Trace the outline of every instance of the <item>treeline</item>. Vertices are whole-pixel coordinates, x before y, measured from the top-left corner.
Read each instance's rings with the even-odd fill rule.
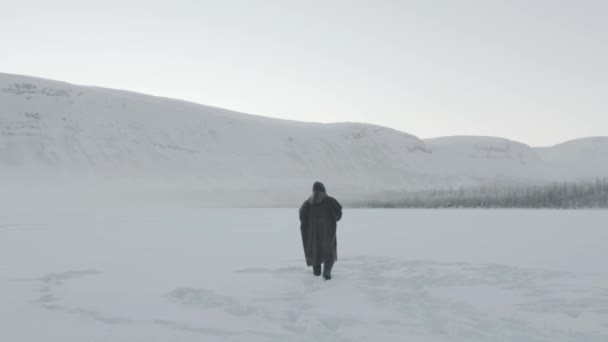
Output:
[[[493,184],[474,187],[467,187],[451,188],[404,193],[397,196],[391,196],[391,199],[373,201],[365,203],[359,203],[359,207],[386,208],[565,208],[608,208],[608,178],[591,181],[551,183],[540,185],[506,185]]]

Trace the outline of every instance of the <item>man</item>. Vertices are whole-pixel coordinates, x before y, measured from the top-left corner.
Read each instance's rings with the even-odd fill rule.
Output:
[[[304,202],[300,208],[299,213],[302,239],[307,266],[313,266],[313,272],[315,276],[321,276],[321,264],[323,264],[323,277],[326,281],[331,279],[331,270],[335,261],[337,260],[337,243],[336,234],[337,222],[342,218],[342,207],[337,200],[327,195],[325,187],[321,182],[315,182],[313,186],[313,192],[309,199]]]

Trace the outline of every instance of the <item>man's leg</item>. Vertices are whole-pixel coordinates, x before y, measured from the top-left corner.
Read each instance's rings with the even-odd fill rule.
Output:
[[[326,260],[324,264],[323,275],[324,279],[326,280],[330,280],[331,278],[331,271],[335,261],[332,257],[331,259]]]
[[[320,276],[321,274],[321,265],[313,265],[313,274],[316,276]]]

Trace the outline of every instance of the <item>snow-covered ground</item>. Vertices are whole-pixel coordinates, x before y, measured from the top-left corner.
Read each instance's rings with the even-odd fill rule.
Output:
[[[296,209],[216,209],[160,208],[11,209],[0,212],[0,341],[432,341],[608,341],[608,211],[476,210],[347,210],[339,228],[339,259],[330,282],[316,278],[304,267]]]

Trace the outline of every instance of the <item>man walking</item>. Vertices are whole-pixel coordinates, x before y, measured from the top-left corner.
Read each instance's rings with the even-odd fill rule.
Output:
[[[336,234],[337,222],[342,218],[342,207],[338,201],[327,195],[325,187],[321,182],[315,182],[313,186],[313,193],[301,206],[299,212],[302,239],[307,266],[313,266],[313,272],[315,276],[321,276],[321,264],[323,264],[323,276],[325,280],[331,280],[331,270],[335,261],[337,260],[337,243]]]

